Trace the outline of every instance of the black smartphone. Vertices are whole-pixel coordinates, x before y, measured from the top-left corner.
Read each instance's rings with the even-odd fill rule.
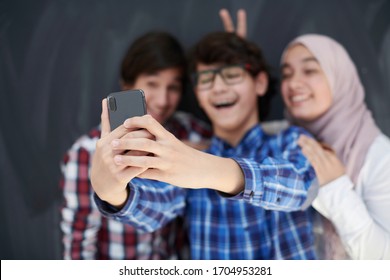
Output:
[[[134,90],[129,90],[117,92],[112,93],[107,96],[107,103],[109,115],[111,131],[118,127],[127,119],[131,117],[137,116],[141,116],[146,114],[146,105],[144,93],[141,89],[136,89]]]

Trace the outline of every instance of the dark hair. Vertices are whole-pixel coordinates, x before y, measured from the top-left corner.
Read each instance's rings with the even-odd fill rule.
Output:
[[[241,64],[250,65],[250,69],[247,71],[255,78],[261,71],[265,72],[269,80],[269,85],[266,93],[264,96],[260,97],[258,103],[260,120],[262,120],[268,115],[272,96],[274,95],[276,90],[275,79],[271,77],[270,69],[264,57],[260,48],[254,43],[240,37],[234,33],[224,32],[213,32],[202,38],[191,50],[189,54],[189,69],[190,73],[195,73],[197,68],[197,64],[200,63],[208,65],[213,64]]]
[[[153,31],[146,34],[136,39],[129,48],[125,56],[122,61],[121,70],[121,78],[126,83],[133,84],[139,75],[144,74],[151,74],[169,68],[177,67],[181,69],[183,73],[183,81],[186,73],[186,58],[183,50],[179,42],[171,35],[165,32]]]

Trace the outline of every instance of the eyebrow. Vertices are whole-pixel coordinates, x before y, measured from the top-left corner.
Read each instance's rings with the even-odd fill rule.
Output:
[[[319,63],[317,59],[315,57],[311,56],[310,57],[306,57],[300,61],[304,63],[313,61]],[[287,63],[283,63],[281,67],[281,69],[284,69],[289,67],[291,66]]]

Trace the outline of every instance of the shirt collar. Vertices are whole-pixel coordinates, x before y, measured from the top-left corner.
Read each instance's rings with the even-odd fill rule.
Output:
[[[211,148],[207,149],[213,153],[219,153],[232,150],[250,150],[258,147],[262,145],[264,133],[259,123],[246,132],[244,136],[240,141],[237,146],[233,147],[222,139],[216,136],[212,138],[210,147]]]

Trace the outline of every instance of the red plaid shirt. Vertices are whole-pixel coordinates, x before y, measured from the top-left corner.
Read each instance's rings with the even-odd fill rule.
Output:
[[[64,198],[64,202],[61,212],[62,216],[61,227],[63,233],[64,259],[186,259],[190,256],[187,239],[187,234],[184,229],[184,224],[181,219],[175,220],[163,228],[152,233],[139,232],[131,226],[103,217],[98,210],[92,197],[93,191],[89,177],[91,158],[95,150],[96,143],[100,137],[100,128],[96,128],[77,140],[66,154],[61,164],[62,176],[60,183]],[[177,137],[182,140],[188,140],[195,143],[211,137],[211,131],[207,125],[182,112],[177,112],[167,123],[165,127]]]

